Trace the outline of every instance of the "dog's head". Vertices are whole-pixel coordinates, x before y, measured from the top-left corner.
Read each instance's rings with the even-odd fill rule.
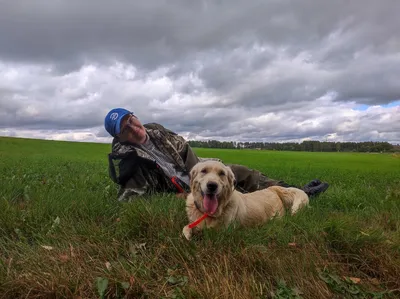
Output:
[[[190,183],[191,193],[193,194],[196,206],[202,211],[212,216],[217,216],[221,214],[223,208],[227,203],[234,189],[235,181],[234,174],[230,168],[222,163],[217,161],[207,161],[198,163],[190,170]]]

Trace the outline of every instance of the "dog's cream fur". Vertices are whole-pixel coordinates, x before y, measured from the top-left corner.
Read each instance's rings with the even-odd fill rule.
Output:
[[[202,192],[206,193],[208,182],[214,182],[218,185],[217,192],[218,207],[215,213],[209,216],[194,228],[192,230],[187,224],[183,229],[183,233],[186,238],[190,240],[194,231],[199,231],[205,227],[212,228],[226,227],[231,223],[236,221],[244,226],[249,226],[262,224],[275,217],[280,217],[284,215],[286,209],[290,210],[292,215],[309,203],[309,198],[305,192],[296,188],[286,188],[278,186],[272,186],[268,188],[245,194],[234,190],[235,178],[231,169],[220,162],[214,161],[198,162],[192,169],[190,173],[190,186],[191,190],[186,199],[186,209],[188,220],[191,223],[199,218],[204,214],[203,199]]]

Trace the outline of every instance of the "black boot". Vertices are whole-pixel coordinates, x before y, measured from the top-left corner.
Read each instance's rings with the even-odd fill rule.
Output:
[[[325,192],[328,189],[329,185],[328,183],[324,183],[317,179],[316,179],[305,185],[302,189],[309,197],[315,197],[321,193]]]

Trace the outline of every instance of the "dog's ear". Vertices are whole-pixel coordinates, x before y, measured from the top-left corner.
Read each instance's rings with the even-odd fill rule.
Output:
[[[198,171],[196,165],[193,167],[192,167],[191,171],[189,173],[189,178],[191,184],[193,180],[197,175]]]
[[[230,185],[232,185],[232,191],[235,190],[236,186],[236,179],[234,174],[232,170],[229,166],[226,166],[227,170],[228,180]]]

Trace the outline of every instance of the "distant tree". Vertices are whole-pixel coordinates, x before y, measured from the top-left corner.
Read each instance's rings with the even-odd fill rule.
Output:
[[[258,149],[267,150],[290,151],[328,152],[392,152],[400,150],[400,145],[393,145],[387,142],[330,142],[326,141],[322,142],[316,140],[306,141],[299,143],[290,142],[286,143],[262,142],[237,142],[233,141],[227,142],[228,141],[221,142],[217,140],[198,141],[190,140],[189,143],[192,147],[203,148],[212,148],[235,149]]]

